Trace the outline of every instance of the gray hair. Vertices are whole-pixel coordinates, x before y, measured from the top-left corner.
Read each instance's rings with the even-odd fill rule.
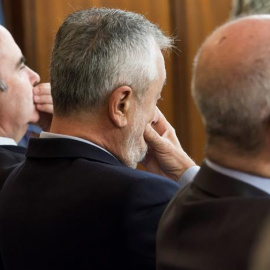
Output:
[[[194,61],[194,69],[192,83],[192,94],[201,114],[206,127],[206,131],[208,139],[208,145],[214,143],[218,139],[222,138],[232,143],[245,153],[252,152],[256,153],[262,148],[265,142],[266,131],[269,126],[270,120],[270,64],[269,62],[270,52],[269,48],[265,50],[258,49],[252,56],[247,56],[246,63],[240,63],[233,72],[229,72],[222,70],[212,70],[206,66],[199,69],[197,63],[202,51],[200,49]]]
[[[6,92],[8,89],[7,85],[6,85],[2,79],[0,77],[0,92]]]
[[[55,113],[62,116],[68,115],[72,112],[80,110],[85,111],[92,111],[98,106],[103,105],[110,93],[118,87],[123,85],[127,85],[131,87],[139,98],[145,93],[150,83],[157,77],[156,58],[156,47],[163,51],[172,48],[172,39],[165,36],[159,28],[147,20],[141,15],[131,12],[116,9],[96,8],[74,12],[67,17],[60,28],[56,36],[51,62],[50,70],[52,93]]]

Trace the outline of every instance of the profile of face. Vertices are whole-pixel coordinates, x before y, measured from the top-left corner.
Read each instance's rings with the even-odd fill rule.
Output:
[[[0,60],[1,58],[0,75],[2,80],[8,88],[7,91],[0,92],[0,110],[1,128],[4,124],[8,134],[7,135],[18,141],[23,135],[27,128],[29,122],[37,122],[39,119],[39,115],[35,107],[33,100],[33,86],[40,81],[40,76],[25,65],[25,60],[20,49],[18,47],[10,33],[4,28],[0,26]]]
[[[133,124],[130,126],[126,141],[125,142],[125,147],[127,150],[125,161],[126,165],[132,168],[136,168],[138,163],[142,161],[147,153],[148,147],[144,139],[144,131],[147,125],[158,121],[158,114],[156,108],[157,103],[161,96],[161,92],[165,82],[166,78],[166,72],[164,63],[164,59],[162,53],[158,49],[157,62],[156,66],[157,70],[157,75],[156,79],[152,82],[144,97],[136,105],[136,109],[134,113]]]

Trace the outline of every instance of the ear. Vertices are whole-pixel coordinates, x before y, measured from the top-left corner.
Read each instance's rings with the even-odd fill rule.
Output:
[[[120,127],[124,127],[126,126],[128,121],[128,117],[127,117],[131,107],[133,91],[132,90],[129,86],[122,86],[113,91],[109,99],[109,114],[112,121],[116,126]]]

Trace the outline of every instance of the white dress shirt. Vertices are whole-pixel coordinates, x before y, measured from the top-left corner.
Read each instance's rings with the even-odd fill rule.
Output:
[[[0,145],[13,145],[17,146],[17,143],[15,142],[16,141],[10,138],[4,137],[0,137]]]
[[[227,168],[221,166],[216,164],[208,159],[205,160],[205,161],[208,167],[209,167],[213,170],[225,175],[236,179],[251,185],[269,194],[270,194],[270,179],[250,174],[235,170]],[[183,184],[184,185],[191,183],[197,174],[200,168],[199,166],[193,166],[191,167],[185,171],[178,181],[178,182]]]
[[[178,184],[179,183],[183,186],[184,186],[192,182],[194,178],[200,169],[200,166],[199,166],[195,165],[197,166],[192,166],[185,171],[180,177],[178,180]]]
[[[269,194],[270,194],[270,179],[268,178],[261,177],[256,175],[249,174],[244,172],[226,168],[216,164],[208,159],[205,160],[205,161],[208,167],[220,173],[246,183],[255,187]]]

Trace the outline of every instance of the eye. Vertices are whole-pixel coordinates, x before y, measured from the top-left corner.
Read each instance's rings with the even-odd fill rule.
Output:
[[[25,69],[26,65],[24,64],[23,63],[20,67],[20,70]]]

